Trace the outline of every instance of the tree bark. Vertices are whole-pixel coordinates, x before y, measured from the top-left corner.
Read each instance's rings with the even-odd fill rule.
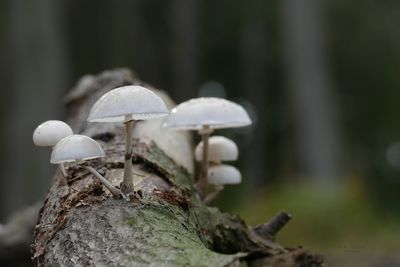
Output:
[[[67,186],[61,183],[61,171],[57,172],[39,216],[34,235],[33,250],[33,259],[38,266],[238,266],[240,262],[245,262],[252,266],[321,266],[322,262],[320,257],[302,249],[289,250],[282,247],[268,236],[263,236],[260,225],[254,229],[248,226],[238,216],[222,213],[216,208],[203,205],[194,189],[192,149],[191,139],[188,133],[166,130],[161,127],[162,119],[138,122],[133,133],[133,179],[137,192],[130,202],[120,199],[114,199],[90,173],[74,164],[67,164],[69,179]],[[90,161],[88,164],[99,171],[114,185],[120,185],[123,176],[124,146],[123,124],[95,124],[86,122],[86,118],[93,103],[108,90],[128,84],[142,84],[131,71],[125,69],[106,71],[97,76],[85,76],[65,99],[70,117],[69,122],[77,133],[88,135],[100,142],[108,156],[103,159]],[[174,104],[163,92],[155,91],[162,96],[171,108]],[[275,265],[277,261],[288,262],[281,265]]]

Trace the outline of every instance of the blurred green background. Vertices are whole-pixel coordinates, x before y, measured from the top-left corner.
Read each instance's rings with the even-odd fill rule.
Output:
[[[2,0],[0,4],[0,98],[1,145],[0,158],[0,220],[4,221],[10,213],[45,197],[53,169],[48,163],[50,151],[34,148],[31,139],[32,130],[43,120],[63,118],[62,98],[82,75],[119,67],[129,67],[136,71],[143,80],[166,91],[178,102],[199,96],[221,96],[240,103],[249,111],[255,123],[251,128],[216,132],[234,139],[239,145],[241,154],[237,165],[243,173],[243,185],[228,187],[214,203],[222,209],[239,214],[252,224],[262,223],[281,209],[289,211],[295,217],[278,238],[285,245],[303,245],[325,253],[332,266],[395,266],[400,248],[400,116],[400,2],[391,0],[357,0],[349,1],[293,0],[271,1],[140,0],[132,1]]]

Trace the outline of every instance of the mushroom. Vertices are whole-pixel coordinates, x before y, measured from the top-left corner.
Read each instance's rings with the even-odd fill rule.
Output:
[[[219,164],[223,161],[233,161],[237,160],[239,154],[237,145],[230,139],[223,136],[212,136],[209,138],[208,159],[209,163]],[[203,142],[200,142],[195,149],[195,157],[196,161],[202,161],[203,153]]]
[[[215,185],[215,190],[207,195],[204,199],[204,203],[208,204],[216,197],[219,192],[223,190],[224,185],[231,184],[237,184],[241,183],[241,175],[238,169],[232,166],[222,164],[210,167],[208,171],[208,175],[207,179],[210,184]]]
[[[125,153],[124,174],[123,181],[121,185],[121,191],[124,193],[132,193],[134,189],[133,187],[132,172],[132,133],[134,121],[157,118],[168,115],[169,112],[163,100],[153,92],[141,86],[132,85],[117,88],[110,91],[103,95],[94,105],[91,110],[87,120],[91,122],[123,122],[125,125],[125,134],[126,142]]]
[[[189,100],[180,104],[174,108],[164,124],[165,127],[180,130],[197,130],[202,137],[203,145],[202,166],[200,176],[197,183],[200,195],[203,195],[204,188],[207,184],[208,160],[208,146],[209,136],[213,131],[214,129],[231,128],[242,127],[250,125],[252,123],[249,116],[242,106],[222,98],[208,97],[198,98]]]
[[[96,141],[91,138],[87,136],[81,135],[70,135],[60,140],[54,147],[52,152],[51,157],[50,163],[55,164],[59,164],[67,162],[77,162],[78,164],[82,164],[87,160],[99,158],[106,156],[102,148]],[[115,187],[106,179],[90,166],[82,166],[87,170],[100,180],[100,181],[111,193],[116,198],[120,197],[124,197],[120,190]]]
[[[71,127],[63,121],[55,120],[49,120],[42,123],[34,130],[33,135],[33,142],[36,146],[47,147],[53,147],[63,138],[69,136],[73,134]],[[63,163],[60,163],[60,168],[62,173],[64,177],[68,176]]]

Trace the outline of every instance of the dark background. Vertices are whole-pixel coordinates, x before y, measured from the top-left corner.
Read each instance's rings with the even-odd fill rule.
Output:
[[[173,0],[169,1],[142,0],[132,1],[2,0],[0,4],[0,121],[1,125],[0,154],[0,221],[4,222],[10,213],[44,198],[54,169],[49,163],[50,150],[34,147],[31,139],[32,131],[41,122],[50,119],[63,119],[62,98],[82,75],[120,67],[131,67],[145,81],[168,92],[178,103],[199,95],[224,97],[242,104],[254,118],[254,126],[244,129],[218,131],[238,142],[241,150],[240,160],[236,163],[243,175],[243,185],[227,188],[215,204],[224,210],[238,213],[252,224],[261,223],[279,210],[286,209],[294,215],[294,219],[279,239],[285,244],[296,245],[302,244],[326,253],[330,258],[366,259],[370,262],[391,258],[400,250],[400,104],[400,1],[347,0],[325,1],[318,0],[240,1]]]

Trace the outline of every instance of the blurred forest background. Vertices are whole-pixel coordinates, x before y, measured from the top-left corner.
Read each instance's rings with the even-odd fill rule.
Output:
[[[129,67],[136,71],[143,80],[168,92],[178,102],[201,95],[225,97],[241,104],[248,110],[255,122],[251,128],[216,132],[229,136],[240,145],[241,153],[238,165],[242,172],[244,184],[227,188],[215,204],[227,211],[236,212],[253,224],[261,223],[281,209],[289,210],[295,217],[279,238],[285,244],[307,246],[338,260],[370,257],[380,262],[396,256],[400,249],[400,3],[392,0],[357,0],[349,1],[293,0],[271,1],[140,0],[132,1],[2,0],[0,4],[0,118],[1,125],[0,154],[0,222],[4,222],[11,213],[44,198],[54,169],[49,163],[50,150],[33,147],[31,136],[33,129],[41,122],[50,119],[63,119],[63,97],[81,76],[119,67]]]

